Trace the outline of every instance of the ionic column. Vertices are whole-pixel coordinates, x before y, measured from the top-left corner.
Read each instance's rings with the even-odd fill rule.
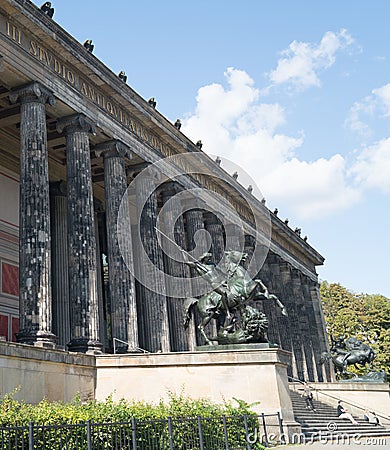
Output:
[[[68,271],[68,256],[67,233],[67,214],[66,183],[62,182],[58,182],[50,183],[51,230],[52,252],[52,282],[53,304],[53,331],[58,337],[58,344],[64,347],[70,342],[70,313],[69,294]]]
[[[20,220],[19,237],[20,331],[17,335],[18,342],[53,347],[56,339],[52,331],[51,266],[51,262],[48,161],[46,118],[45,103],[54,104],[54,97],[45,87],[35,82],[16,90],[10,95],[11,104],[20,101],[20,112],[21,116],[20,129]]]
[[[126,193],[127,188],[125,162],[125,157],[131,157],[129,148],[119,141],[114,140],[98,145],[95,149],[97,154],[103,153],[104,163],[104,171],[106,206],[107,246],[109,285],[111,304],[111,327],[112,337],[128,343],[128,346],[118,341],[115,345],[119,352],[123,352],[138,348],[138,336],[136,306],[134,276],[132,239],[131,234],[131,226],[129,206]],[[125,199],[119,216],[122,198]]]
[[[280,334],[279,324],[281,317],[281,313],[280,309],[275,302],[267,299],[261,301],[263,311],[269,319],[268,338],[271,343],[276,343],[282,347],[282,338]],[[275,290],[274,282],[273,281],[272,266],[269,259],[266,259],[259,273],[259,277],[267,287],[270,293],[275,295],[284,303],[279,292]]]
[[[142,303],[139,309],[142,311],[142,329],[140,335],[144,338],[141,347],[149,351],[154,352],[160,351],[165,352],[170,351],[170,343],[168,317],[165,282],[164,277],[159,274],[157,270],[164,272],[164,268],[162,251],[159,245],[155,229],[158,212],[157,197],[155,190],[157,186],[158,174],[154,169],[146,169],[140,175],[135,178],[136,201],[139,220],[141,242],[140,244],[150,261],[151,266],[147,266],[140,257],[138,265],[140,283],[139,287],[140,297],[138,301]],[[142,281],[146,282],[150,281],[154,287],[153,291],[141,283]]]
[[[171,351],[186,351],[194,348],[194,341],[193,343],[194,334],[190,328],[185,330],[183,324],[183,298],[177,298],[167,297],[171,343]],[[186,248],[186,241],[183,217],[181,214],[182,210],[180,200],[175,200],[175,202],[166,203],[181,190],[176,183],[166,183],[161,189],[162,201],[166,217],[171,224],[174,224],[174,230],[169,230],[165,229],[165,223],[161,223],[165,234],[172,234],[173,231],[174,240],[178,246],[184,249]],[[177,289],[179,289],[177,293],[189,299],[192,295],[189,267],[183,263],[174,260],[165,254],[164,262],[167,274],[179,279]],[[169,283],[170,291],[174,291],[175,287],[168,278],[166,282]],[[187,291],[184,290],[184,280],[188,282],[188,287]],[[173,250],[173,244],[167,247]],[[175,217],[177,219],[174,223]]]
[[[225,245],[224,244],[224,240],[223,227],[217,216],[212,213],[208,212],[204,214],[205,220],[205,226],[206,230],[210,233],[212,241],[212,251],[216,265],[221,260],[224,254]]]
[[[319,354],[330,351],[329,344],[327,337],[328,336],[325,323],[325,320],[322,308],[320,295],[319,286],[318,282],[310,280],[309,286],[316,321],[317,325],[317,329],[319,334],[319,341],[320,343]],[[335,380],[335,375],[333,365],[326,363],[324,365],[324,381],[330,382]]]
[[[302,337],[300,331],[300,327],[299,320],[300,322],[299,311],[297,305],[297,300],[295,297],[292,279],[292,268],[290,264],[284,261],[280,262],[280,270],[283,287],[286,297],[285,296],[286,303],[285,303],[288,313],[288,325],[289,329],[288,332],[291,336],[293,357],[293,367],[296,371],[293,376],[301,380],[305,379],[303,360],[302,341]]]
[[[270,293],[276,295],[285,306],[289,315],[290,313],[290,299],[282,280],[280,265],[281,259],[278,255],[270,251],[268,254],[264,265],[266,273],[268,273],[268,277],[265,281]],[[289,329],[289,322],[290,318],[282,315],[280,308],[275,307],[277,323],[275,325],[278,329],[281,347],[285,350],[292,351],[291,335]],[[292,372],[291,368],[288,368],[288,374],[292,377]],[[260,278],[262,279],[263,272],[260,270]],[[293,359],[293,365],[295,368],[295,363]]]
[[[243,241],[244,237],[242,229],[239,225],[231,223],[227,223],[225,226],[226,244],[226,249],[229,250],[242,251],[244,247],[245,243]]]
[[[292,284],[299,317],[299,327],[303,350],[304,369],[306,373],[305,380],[308,381],[314,381],[313,358],[313,353],[311,333],[310,326],[311,328],[309,310],[305,302],[302,284],[301,272],[297,269],[292,269]]]
[[[319,363],[320,356],[322,352],[321,347],[319,335],[320,335],[319,331],[320,329],[318,325],[315,311],[310,291],[310,287],[311,281],[309,277],[302,275],[302,287],[309,324],[313,353],[312,357],[313,363],[313,367],[315,368],[314,381],[324,381],[322,371],[323,367]]]
[[[99,340],[102,344],[102,348],[104,352],[111,347],[108,342],[108,330],[106,326],[107,322],[105,319],[106,316],[105,311],[105,302],[104,281],[102,252],[101,245],[101,241],[105,241],[106,229],[104,225],[102,228],[102,221],[105,225],[105,214],[103,207],[103,203],[94,197],[94,216],[95,228],[96,244],[97,284],[98,306],[99,334]],[[104,237],[101,235],[104,234]]]
[[[248,235],[246,234],[244,238],[244,252],[248,255],[247,258],[243,264],[245,269],[247,269],[252,258],[254,253],[255,243],[256,245],[255,239],[252,235]]]
[[[200,209],[190,209],[184,213],[187,238],[187,251],[193,251],[196,246],[204,243],[195,241],[195,236],[198,231],[202,231],[206,234],[204,219],[204,212]],[[190,323],[190,327],[192,323],[196,331],[194,334],[196,337],[196,341],[198,345],[204,345],[204,339],[197,326],[201,323],[201,318],[195,307],[193,309],[193,319]],[[217,332],[215,321],[211,321],[205,329],[206,335],[209,337],[215,336]],[[193,278],[192,282],[194,295],[199,297],[198,292],[201,287],[201,283],[197,280]],[[199,277],[198,272],[192,267],[191,271],[192,277]],[[197,257],[201,256],[202,252],[198,252]]]
[[[76,114],[59,120],[57,124],[57,132],[65,132],[66,140],[67,174],[67,215],[68,237],[69,265],[68,271],[69,277],[69,292],[71,308],[71,340],[68,345],[69,351],[94,353],[100,351],[102,346],[99,340],[96,246],[90,154],[88,132],[95,132],[94,126],[83,114]]]
[[[190,209],[185,212],[184,215],[186,223],[187,241],[187,250],[192,251],[196,247],[196,243],[194,237],[196,232],[200,230],[205,230],[203,211],[200,209]]]

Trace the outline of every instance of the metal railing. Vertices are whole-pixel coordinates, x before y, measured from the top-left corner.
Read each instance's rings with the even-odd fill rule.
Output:
[[[129,343],[118,338],[113,338],[113,351],[115,355],[117,352],[117,347],[116,342],[118,342],[124,344],[125,344],[127,351],[126,349],[126,353],[149,353],[149,351],[141,348],[139,347],[131,347]]]
[[[319,392],[322,396],[331,398],[331,399],[339,401],[340,399],[344,403],[362,411],[369,409],[371,411],[375,411],[375,414],[382,419],[389,420],[390,416],[385,413],[372,408],[372,407],[368,408],[368,407],[358,403],[352,402],[349,400],[342,399],[340,396],[335,396],[326,392],[323,390],[309,384],[311,382],[307,382],[311,390],[317,393],[317,400]],[[303,384],[303,381],[289,376],[288,379],[293,382]],[[295,390],[295,384],[294,386],[294,392]]]
[[[279,413],[275,414],[262,414],[258,416],[224,416],[213,418],[198,417],[194,418],[170,418],[158,420],[142,420],[132,419],[128,422],[95,423],[90,421],[76,424],[42,425],[31,423],[27,426],[9,426],[4,424],[0,426],[0,450],[27,450],[82,450],[179,450],[251,450],[261,448],[259,444],[267,447],[286,443],[284,439],[282,421]]]

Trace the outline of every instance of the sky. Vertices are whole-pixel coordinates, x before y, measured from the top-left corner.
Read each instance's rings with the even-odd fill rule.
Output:
[[[118,0],[111,2],[100,0],[59,0],[51,2],[55,10],[53,19],[81,43],[90,38],[95,45],[94,55],[116,74],[123,69],[128,76],[127,83],[145,99],[156,97],[158,110],[172,122],[180,117],[183,133],[196,143],[201,138],[206,153],[223,157],[235,162],[255,180],[271,211],[277,208],[280,219],[288,218],[291,228],[299,227],[310,244],[325,257],[325,264],[317,268],[319,279],[341,284],[353,291],[390,296],[389,258],[390,254],[390,54],[390,3],[386,0],[317,1],[301,0],[181,0]],[[32,2],[39,6],[44,2]]]

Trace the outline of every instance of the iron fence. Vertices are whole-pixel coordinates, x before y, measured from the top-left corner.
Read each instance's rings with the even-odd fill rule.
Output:
[[[279,413],[276,414],[262,414],[258,416],[225,416],[213,418],[198,417],[194,418],[170,418],[162,420],[139,420],[133,419],[128,422],[118,422],[96,423],[89,421],[77,424],[43,425],[31,423],[27,426],[13,426],[4,424],[0,426],[0,450],[134,450],[253,450],[278,444],[285,444],[283,432],[282,420]]]

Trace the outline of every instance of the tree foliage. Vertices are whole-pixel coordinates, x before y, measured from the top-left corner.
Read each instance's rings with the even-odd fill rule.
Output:
[[[376,357],[373,363],[373,370],[384,370],[390,377],[390,299],[378,294],[357,294],[352,292],[338,283],[330,283],[325,281],[321,283],[320,290],[322,303],[328,334],[330,336],[338,337],[342,336],[349,337],[355,337],[359,339],[372,347],[376,353]],[[361,373],[366,370],[356,370],[356,373]]]

